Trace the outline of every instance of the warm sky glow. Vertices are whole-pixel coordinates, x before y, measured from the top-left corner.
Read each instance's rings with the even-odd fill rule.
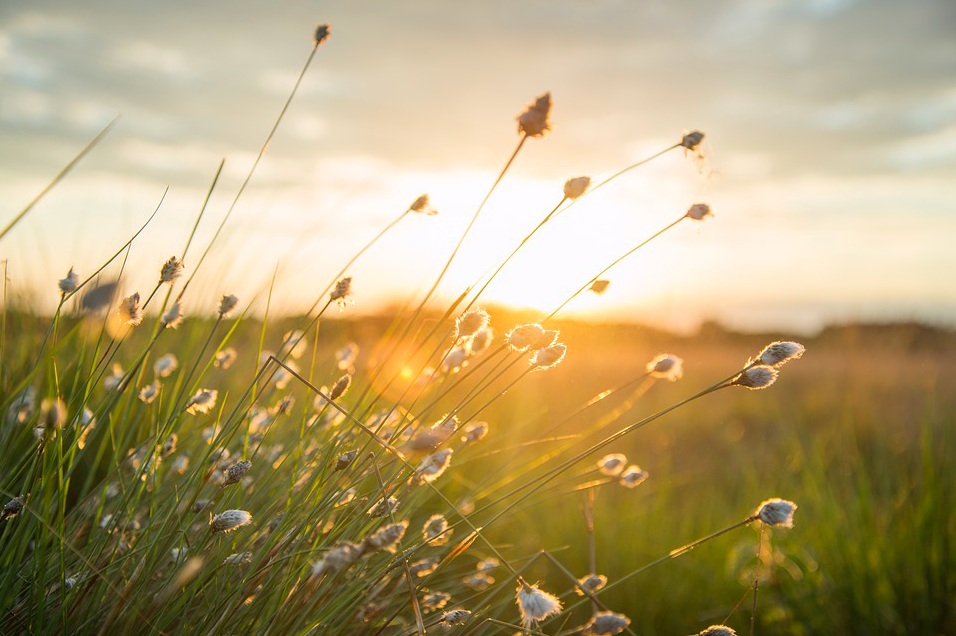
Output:
[[[197,311],[223,292],[262,298],[278,264],[274,303],[283,310],[305,309],[344,261],[422,192],[429,192],[439,216],[407,218],[352,269],[358,299],[353,311],[369,312],[427,288],[516,142],[514,118],[526,103],[547,89],[554,94],[554,133],[528,142],[476,225],[439,291],[450,299],[501,259],[559,201],[564,179],[584,174],[598,180],[678,140],[685,128],[705,129],[713,178],[701,178],[691,161],[675,150],[581,202],[535,237],[485,292],[485,300],[550,310],[611,260],[700,201],[710,202],[717,216],[701,224],[683,223],[610,272],[611,287],[603,297],[586,294],[567,307],[566,314],[659,322],[684,329],[709,316],[746,326],[811,329],[830,319],[922,318],[950,323],[956,321],[954,175],[956,164],[956,47],[953,3],[833,0],[690,2],[491,2],[469,5],[424,0],[407,3],[344,3],[320,9],[307,2],[151,3],[14,0],[0,7],[0,219],[11,218],[77,150],[118,112],[124,116],[110,136],[0,245],[14,293],[46,293],[45,305],[55,302],[54,283],[73,265],[83,276],[105,259],[153,209],[168,183],[170,190],[157,221],[134,247],[124,272],[127,291],[150,289],[161,262],[180,249],[221,156],[227,164],[198,237],[202,246],[227,208],[307,54],[314,22],[329,21],[332,29],[213,258],[185,309]]]

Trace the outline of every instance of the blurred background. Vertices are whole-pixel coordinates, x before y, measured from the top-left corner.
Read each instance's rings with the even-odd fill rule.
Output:
[[[12,218],[111,118],[122,117],[106,138],[3,242],[10,293],[49,311],[56,306],[54,283],[73,265],[83,279],[134,232],[170,188],[159,214],[129,255],[124,291],[149,287],[161,262],[181,247],[222,157],[226,166],[198,235],[208,239],[234,196],[309,52],[315,23],[327,20],[332,29],[200,280],[208,294],[186,296],[186,313],[208,309],[223,292],[249,299],[266,286],[279,266],[272,310],[302,311],[349,256],[425,191],[440,215],[409,218],[354,267],[357,313],[372,314],[427,287],[517,140],[515,117],[537,94],[552,91],[554,132],[528,143],[487,208],[438,292],[450,299],[515,245],[559,200],[564,179],[586,174],[598,180],[679,140],[685,129],[706,131],[702,164],[674,150],[585,199],[536,237],[485,293],[491,303],[548,310],[618,255],[700,201],[712,204],[716,219],[679,227],[609,273],[612,284],[605,296],[577,299],[563,315],[598,320],[635,321],[687,332],[708,318],[736,328],[812,333],[829,322],[911,320],[951,326],[956,318],[954,171],[956,164],[956,5],[945,0],[657,1],[401,2],[155,2],[8,0],[0,8],[0,218]]]

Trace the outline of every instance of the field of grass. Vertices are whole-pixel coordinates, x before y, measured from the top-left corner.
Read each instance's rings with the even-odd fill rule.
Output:
[[[488,620],[455,628],[434,626],[442,611],[421,607],[426,628],[469,633],[509,633],[520,620],[513,600],[515,580],[502,564],[488,572],[495,582],[485,591],[464,584],[481,559],[497,557],[563,600],[569,610],[537,627],[543,634],[568,633],[587,623],[592,602],[574,593],[572,578],[595,572],[607,576],[609,585],[595,596],[607,608],[627,615],[636,634],[688,634],[722,622],[745,634],[750,628],[751,590],[758,567],[756,632],[766,634],[948,634],[956,624],[953,535],[956,380],[949,374],[956,336],[915,326],[851,327],[830,330],[807,342],[808,354],[783,368],[778,382],[760,392],[732,387],[704,396],[576,462],[539,490],[504,498],[589,443],[671,405],[741,368],[772,336],[746,336],[709,329],[691,338],[630,326],[557,323],[569,354],[556,368],[526,374],[501,394],[521,372],[500,373],[478,394],[471,391],[492,364],[473,360],[413,408],[417,428],[457,411],[462,422],[488,421],[488,437],[468,445],[450,439],[455,452],[451,466],[431,486],[409,484],[409,471],[349,419],[354,416],[382,434],[381,415],[406,390],[401,371],[379,363],[388,351],[388,319],[327,320],[295,362],[316,387],[333,385],[340,375],[334,351],[352,341],[359,345],[352,385],[340,400],[348,419],[313,403],[314,392],[294,378],[287,384],[261,380],[252,399],[259,346],[275,351],[294,322],[189,320],[175,332],[175,344],[148,347],[147,324],[127,336],[116,354],[91,320],[62,319],[56,329],[57,362],[38,353],[54,346],[49,320],[11,312],[5,319],[3,406],[7,413],[27,377],[47,388],[58,383],[70,419],[84,402],[98,420],[79,451],[80,426],[73,420],[35,436],[42,408],[23,421],[4,419],[3,488],[8,495],[28,493],[27,511],[6,519],[1,528],[5,633],[125,633],[147,620],[156,633],[416,633],[415,617],[400,559],[387,551],[365,556],[345,572],[309,573],[323,554],[343,540],[360,541],[384,521],[366,514],[384,487],[401,501],[393,516],[411,521],[403,545],[414,550],[407,562],[436,557],[439,567],[413,584],[452,595],[444,609],[463,607]],[[748,518],[760,501],[778,496],[798,503],[793,530],[750,523],[629,577],[680,547]],[[633,490],[595,471],[595,460],[606,452],[621,452],[650,475]],[[675,382],[645,377],[645,363],[662,350],[684,357],[684,377]],[[136,396],[152,380],[155,357],[172,351],[180,362],[150,405]],[[209,532],[210,515],[226,509],[249,510],[254,522],[229,534]],[[422,546],[421,526],[433,514],[444,514],[454,531],[443,546]],[[216,408],[206,415],[182,413],[184,401],[200,387],[218,390]],[[135,382],[120,395],[101,386],[113,362],[135,373]],[[222,487],[214,483],[239,456],[252,459],[252,468],[238,484]],[[178,448],[161,462],[127,456],[160,445],[175,428]],[[229,345],[240,354],[228,372],[211,364],[213,350]],[[414,436],[391,436],[414,467],[427,452],[413,448]],[[347,449],[360,451],[355,466],[337,473],[334,459]],[[502,332],[522,317],[492,311],[492,325]],[[575,415],[592,397],[636,378],[634,382]],[[221,447],[233,453],[214,473],[208,455]],[[478,540],[457,517],[451,503],[482,531]],[[202,432],[218,421],[221,436],[210,446]],[[343,507],[333,503],[348,486],[356,497]],[[224,565],[225,557],[248,552],[246,564]],[[202,498],[214,501],[197,514],[188,510]],[[175,461],[189,455],[190,465],[180,475]],[[152,353],[136,373],[136,361],[144,350]],[[282,399],[292,396],[292,407],[276,410]],[[360,463],[370,451],[375,466]]]

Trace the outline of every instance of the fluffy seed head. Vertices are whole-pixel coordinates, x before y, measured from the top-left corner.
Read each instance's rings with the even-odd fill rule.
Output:
[[[545,93],[528,106],[524,112],[518,118],[518,131],[530,137],[541,137],[551,130],[551,124],[548,118],[550,113],[551,105],[551,97],[550,93]]]
[[[231,465],[226,472],[225,479],[221,485],[223,487],[233,484],[238,483],[247,472],[251,469],[252,463],[246,460],[242,460]]]
[[[625,455],[620,453],[613,453],[605,456],[598,460],[597,465],[600,472],[609,476],[618,476],[624,469],[627,460]]]
[[[347,305],[351,298],[352,291],[351,287],[352,279],[351,277],[346,277],[337,282],[330,294],[330,300],[337,303],[342,310]]]
[[[471,346],[471,354],[476,355],[486,350],[493,340],[493,330],[487,326],[476,332],[472,339]]]
[[[442,370],[448,373],[454,373],[458,371],[467,364],[469,352],[468,342],[453,346],[445,356],[442,362]]]
[[[317,575],[327,571],[341,571],[347,569],[358,560],[362,553],[362,546],[352,542],[344,541],[329,549],[323,558],[312,567],[312,575]]]
[[[143,387],[138,394],[139,399],[145,404],[149,404],[153,402],[157,396],[159,391],[159,381],[155,381]]]
[[[225,318],[235,309],[238,304],[238,298],[234,295],[223,295],[218,306],[218,313],[220,318]]]
[[[580,596],[585,596],[581,590],[581,588],[592,594],[606,585],[607,581],[607,576],[592,573],[578,579],[578,586],[580,589],[576,589],[576,593]]]
[[[694,220],[700,221],[708,217],[712,217],[713,214],[709,205],[705,203],[695,203],[686,211],[686,216]]]
[[[793,516],[797,506],[795,503],[785,500],[777,498],[772,498],[761,503],[755,513],[759,520],[768,525],[775,526],[779,526],[789,528],[793,528]]]
[[[491,316],[484,309],[475,309],[467,312],[457,318],[456,323],[458,338],[469,338],[488,325]]]
[[[440,622],[445,625],[460,625],[466,622],[468,618],[472,615],[471,611],[460,609],[453,610],[444,612],[441,618]]]
[[[164,264],[161,269],[160,278],[160,283],[171,283],[182,276],[184,268],[183,262],[175,256],[171,256]]]
[[[334,401],[343,396],[349,388],[351,381],[351,377],[348,373],[339,378],[333,386],[329,394],[329,398]]]
[[[252,522],[252,517],[249,512],[242,510],[227,510],[211,518],[210,524],[211,532],[229,532]]]
[[[673,354],[661,353],[647,363],[646,368],[647,372],[653,377],[666,379],[673,382],[681,378],[683,374],[683,359]]]
[[[237,353],[235,349],[231,347],[218,352],[215,354],[214,363],[215,366],[223,369],[228,369],[235,361],[237,357]]]
[[[323,23],[318,25],[314,33],[314,41],[315,45],[318,45],[328,38],[330,31],[328,24]]]
[[[65,423],[67,418],[67,411],[65,403],[60,399],[44,399],[41,403],[41,408],[39,425],[47,430],[54,430],[61,429]]]
[[[516,601],[518,606],[522,624],[526,629],[530,629],[539,622],[557,614],[562,610],[562,604],[557,597],[523,581],[520,581],[516,592]]]
[[[778,372],[774,367],[759,365],[746,369],[731,382],[732,385],[745,387],[754,390],[766,388],[774,383],[777,378]]]
[[[436,480],[449,466],[453,452],[452,449],[440,449],[425,458],[420,464],[416,470],[416,474],[421,481],[430,483]]]
[[[570,179],[565,182],[563,190],[566,198],[574,200],[583,195],[590,185],[591,179],[587,176],[582,176]]]
[[[176,451],[178,440],[178,436],[176,433],[172,433],[164,442],[160,448],[160,455],[163,457],[167,457]]]
[[[629,625],[631,621],[627,616],[609,611],[599,611],[594,614],[591,619],[583,628],[582,633],[587,636],[614,636],[625,630]]]
[[[252,559],[252,552],[243,552],[241,553],[237,553],[231,554],[224,559],[223,565],[241,565],[250,563]]]
[[[386,550],[393,553],[396,549],[396,545],[403,537],[408,526],[408,521],[404,520],[400,522],[387,525],[369,536],[366,540],[369,546],[373,548]]]
[[[409,564],[409,573],[417,577],[424,577],[434,572],[437,568],[439,564],[439,560],[434,557],[424,558],[413,563]]]
[[[394,497],[387,497],[389,498],[380,500],[369,509],[368,514],[373,517],[381,517],[394,512],[399,505],[399,501]]]
[[[58,281],[58,286],[63,295],[74,292],[77,288],[79,284],[79,279],[73,268],[71,267],[66,276]]]
[[[487,435],[489,428],[488,422],[474,422],[466,425],[463,430],[462,441],[468,443],[480,441]]]
[[[184,317],[181,306],[181,303],[177,301],[173,303],[165,313],[161,316],[161,322],[163,326],[174,329],[182,324]]]
[[[544,340],[545,336],[545,329],[539,324],[534,323],[516,326],[507,334],[506,338],[509,346],[516,351],[523,351],[532,348],[539,348],[535,346]]]
[[[609,287],[611,281],[604,279],[600,279],[594,281],[591,285],[588,290],[598,295],[605,293]]]
[[[704,137],[704,133],[699,131],[694,131],[685,134],[682,138],[680,145],[686,149],[691,151],[696,150],[701,143]]]
[[[630,465],[621,474],[619,479],[622,486],[629,488],[633,488],[637,486],[647,479],[648,473],[636,465]]]
[[[165,378],[172,374],[178,367],[178,360],[175,355],[171,353],[168,353],[158,357],[153,366],[154,374],[159,378]]]
[[[799,359],[805,351],[805,347],[801,344],[790,341],[779,341],[771,343],[764,348],[756,358],[762,364],[775,367],[779,367],[789,361]]]
[[[565,356],[567,348],[565,344],[559,343],[538,350],[532,360],[533,366],[539,369],[547,369],[555,366],[561,362]]]
[[[308,341],[303,332],[299,330],[293,330],[284,334],[281,345],[279,348],[279,357],[288,355],[294,358],[300,358],[308,348]]]
[[[346,452],[340,455],[337,459],[334,468],[337,471],[345,469],[350,463],[354,460],[358,453],[358,451],[353,449]]]
[[[737,633],[733,629],[723,625],[713,625],[698,633],[698,636],[737,636]]]
[[[189,401],[186,406],[186,411],[192,414],[198,413],[203,414],[207,413],[215,406],[218,395],[218,391],[214,389],[200,389]]]
[[[433,215],[437,214],[437,210],[436,210],[430,206],[430,202],[428,194],[422,194],[409,206],[409,210],[416,213],[429,215]]]
[[[463,583],[472,590],[481,591],[486,589],[495,583],[495,579],[487,574],[482,572],[477,572],[463,578]]]
[[[21,512],[25,504],[25,499],[22,495],[13,498],[5,504],[0,512],[0,518],[5,519],[15,516]]]
[[[476,566],[477,571],[485,573],[491,572],[496,568],[500,566],[500,562],[497,558],[493,557],[489,557],[478,562]]]
[[[140,296],[138,292],[123,299],[119,306],[117,311],[120,318],[125,324],[132,326],[139,325],[143,319],[143,312],[139,306]]]
[[[450,539],[452,533],[448,529],[448,523],[445,517],[439,514],[434,514],[424,524],[422,533],[424,542],[430,545],[436,546],[446,544]]]
[[[7,410],[6,416],[8,423],[23,423],[30,419],[35,412],[37,395],[36,389],[32,386],[28,386],[17,395],[13,399]]]

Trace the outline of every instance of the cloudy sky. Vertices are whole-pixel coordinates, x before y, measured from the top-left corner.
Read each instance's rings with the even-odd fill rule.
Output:
[[[158,217],[134,246],[123,273],[126,291],[151,289],[161,261],[181,249],[221,158],[226,165],[197,237],[201,247],[229,206],[309,53],[315,23],[330,22],[332,35],[319,50],[283,123],[186,305],[196,312],[226,291],[251,299],[265,290],[278,269],[272,303],[287,312],[307,307],[349,256],[425,191],[440,215],[407,217],[352,269],[357,293],[355,311],[368,312],[426,289],[518,140],[514,118],[531,99],[548,90],[554,97],[552,134],[528,141],[482,215],[439,291],[452,298],[500,259],[559,201],[565,178],[588,174],[598,180],[677,141],[687,128],[707,132],[703,167],[675,150],[613,183],[557,218],[505,269],[485,294],[488,301],[549,309],[622,253],[702,200],[711,203],[716,216],[700,224],[683,222],[610,272],[611,288],[603,297],[584,297],[568,306],[566,314],[654,322],[684,328],[711,316],[739,326],[811,329],[831,320],[918,318],[956,324],[956,5],[950,0],[577,0],[452,2],[441,0],[319,2],[289,1],[5,0],[0,9],[0,223],[12,218],[78,150],[118,113],[122,118],[101,144],[0,244],[14,292],[32,295],[43,307],[56,302],[55,283],[73,265],[82,276],[96,268],[143,222],[169,187]]]

